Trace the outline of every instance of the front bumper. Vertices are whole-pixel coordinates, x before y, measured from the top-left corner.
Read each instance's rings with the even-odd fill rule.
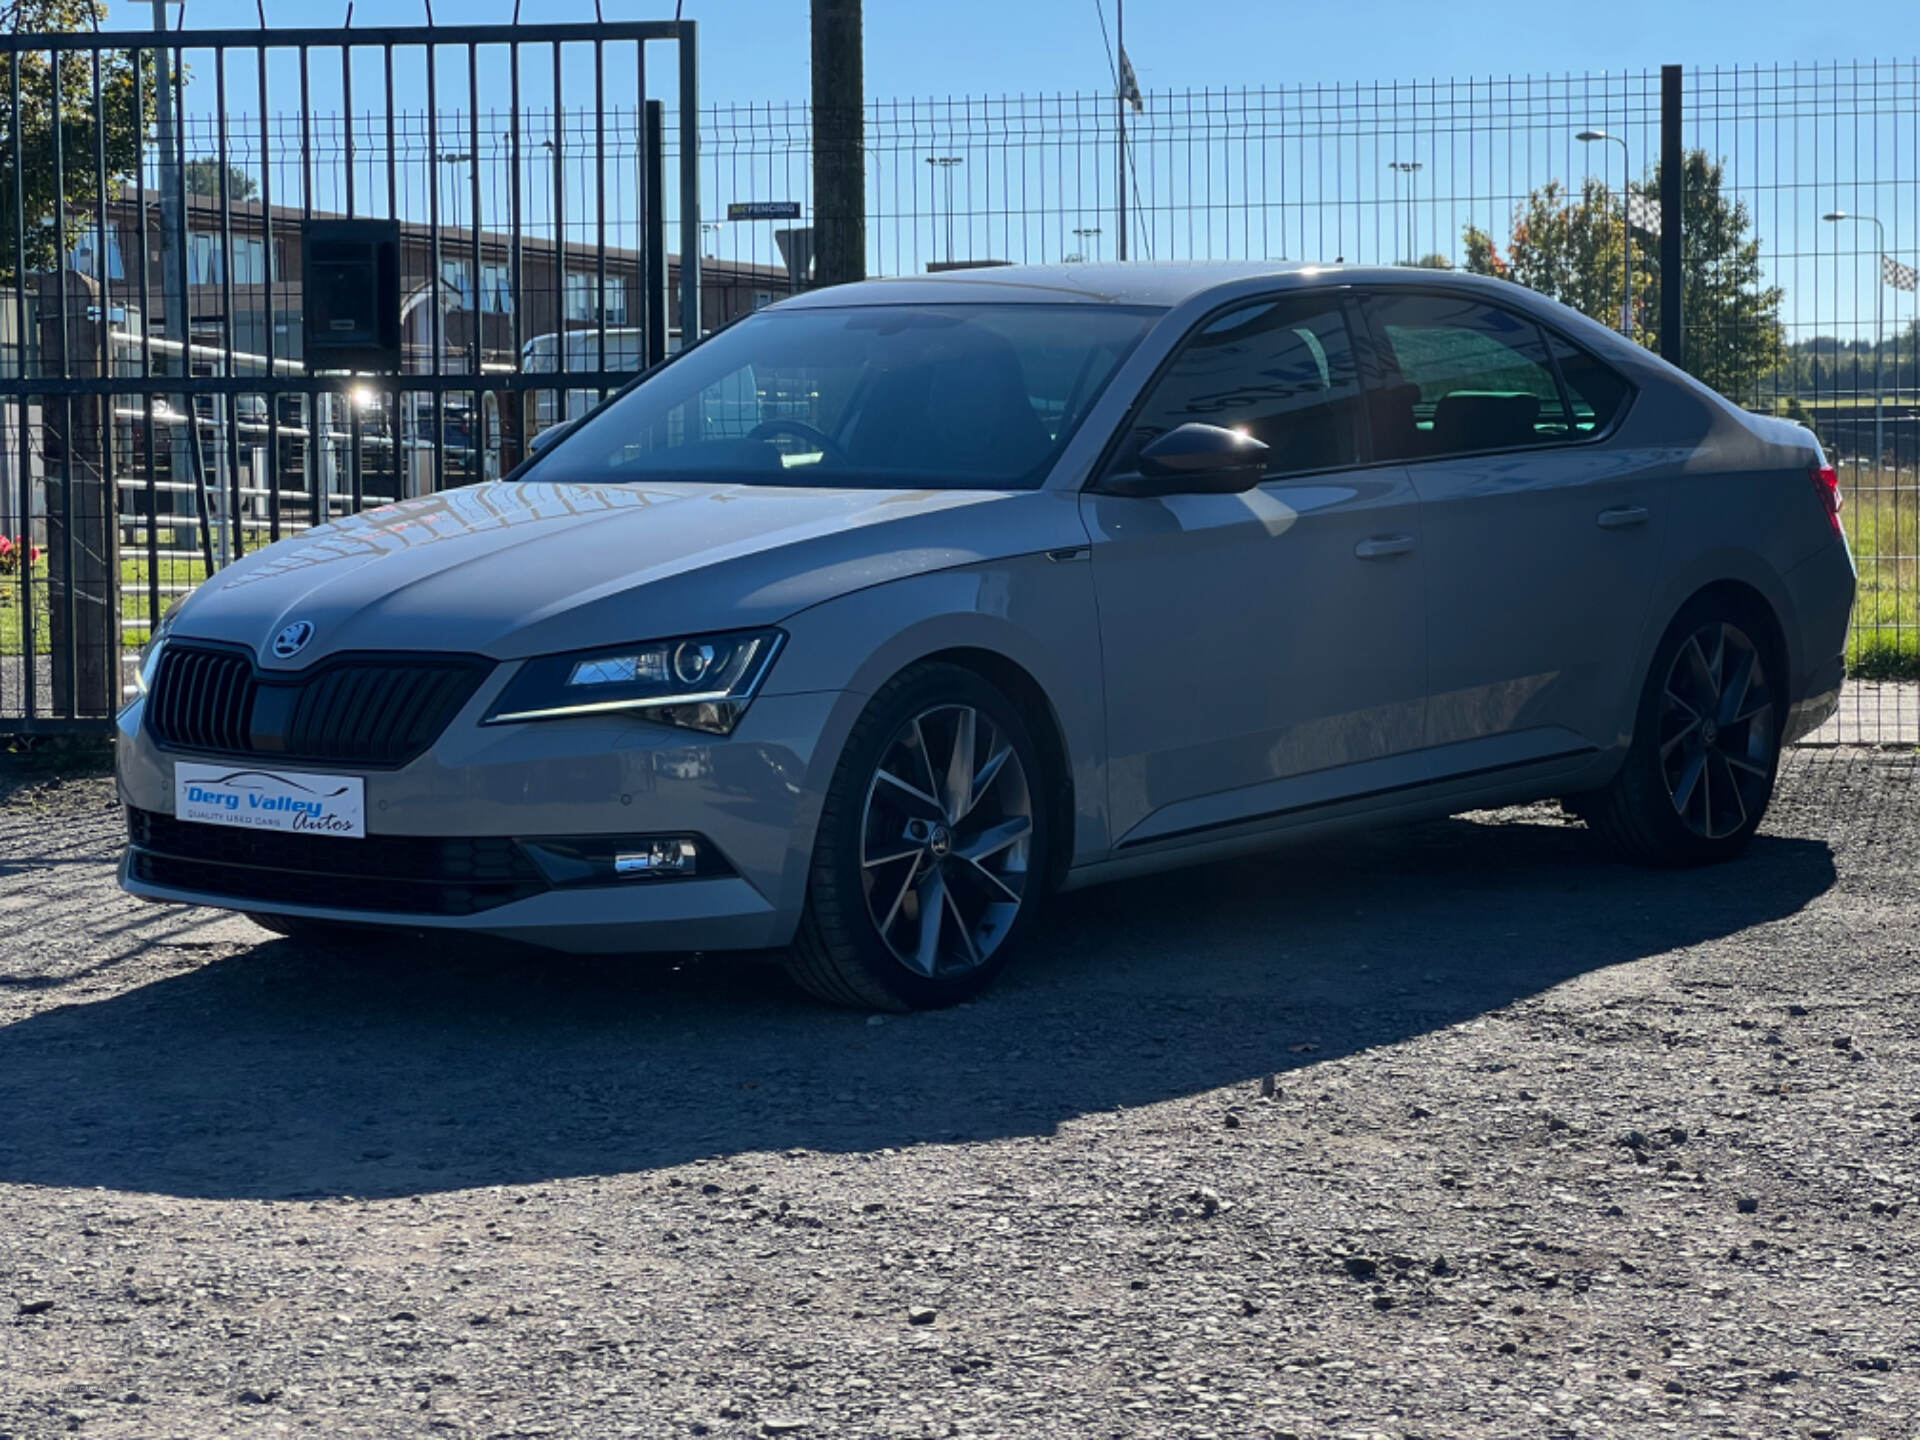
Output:
[[[482,840],[681,834],[701,836],[724,861],[727,874],[689,878],[646,877],[515,892],[466,914],[396,908],[387,885],[377,905],[355,904],[355,877],[326,872],[329,850],[318,852],[310,886],[283,870],[270,899],[242,884],[221,885],[217,866],[138,864],[132,850],[121,866],[121,886],[141,898],[416,930],[479,933],[583,953],[770,948],[788,943],[800,915],[821,793],[857,705],[847,694],[760,695],[732,736],[708,736],[614,715],[480,727],[496,683],[489,683],[428,751],[402,768],[383,770],[287,761],[285,768],[363,776],[369,837],[469,837]],[[116,766],[121,799],[134,810],[172,816],[174,761],[211,758],[160,748],[142,724],[138,702],[120,716]],[[360,840],[326,838],[315,845],[357,846]]]

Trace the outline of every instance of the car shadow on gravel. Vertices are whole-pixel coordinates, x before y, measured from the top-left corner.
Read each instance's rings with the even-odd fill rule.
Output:
[[[1722,938],[1794,914],[1835,883],[1833,855],[1822,841],[1763,835],[1740,863],[1697,872],[1648,872],[1608,862],[1588,833],[1531,809],[1499,820],[1459,819],[1057,897],[1018,968],[982,1000],[945,1013],[875,1020],[814,1007],[754,964],[591,961],[452,941],[315,945],[276,940],[101,999],[57,1005],[0,1030],[0,1182],[216,1197],[385,1196],[638,1171],[747,1152],[797,1149],[842,1153],[1046,1133],[1074,1117],[1242,1084],[1472,1019],[1582,974]]]

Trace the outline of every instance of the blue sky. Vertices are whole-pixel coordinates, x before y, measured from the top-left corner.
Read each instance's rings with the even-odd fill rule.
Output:
[[[1859,0],[1830,6],[1751,0],[1737,6],[1686,0],[1620,0],[1594,5],[1435,4],[1430,0],[1382,0],[1369,4],[1313,4],[1266,0],[1132,0],[1126,7],[1129,51],[1144,87],[1418,78],[1647,68],[1666,63],[1703,64],[1870,58],[1911,39],[1912,9],[1898,0]],[[1105,62],[1093,0],[969,0],[964,6],[918,0],[867,0],[867,85],[872,96],[988,94],[1087,89],[1104,84]],[[740,101],[803,99],[809,93],[807,0],[685,0],[685,15],[700,22],[707,96]],[[266,0],[267,19],[275,25],[339,23],[347,0]],[[187,0],[186,21],[192,27],[255,25],[255,0]],[[514,0],[436,0],[440,23],[507,21],[513,16]],[[355,0],[355,24],[414,23],[424,19],[424,0]],[[523,19],[592,20],[593,0],[524,0]],[[670,16],[672,3],[602,0],[608,18],[637,19]],[[113,0],[112,25],[144,26],[151,7],[136,0]],[[1111,27],[1114,0],[1102,0]]]

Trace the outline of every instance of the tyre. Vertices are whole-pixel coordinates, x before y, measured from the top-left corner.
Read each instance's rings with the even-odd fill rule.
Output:
[[[798,984],[822,1000],[845,1006],[899,1011],[947,1006],[980,992],[1002,971],[1042,897],[1049,832],[1045,786],[1031,733],[1019,710],[995,687],[972,671],[942,663],[912,666],[882,687],[854,725],[823,803],[804,912],[787,964]]]
[[[1607,787],[1577,800],[1577,811],[1627,859],[1649,865],[1699,865],[1731,858],[1746,848],[1764,816],[1775,783],[1786,704],[1783,665],[1769,641],[1765,619],[1723,597],[1707,596],[1690,603],[1673,622],[1656,653],[1639,703],[1631,748],[1620,771]]]

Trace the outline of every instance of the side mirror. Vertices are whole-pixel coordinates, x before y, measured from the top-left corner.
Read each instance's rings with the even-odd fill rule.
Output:
[[[531,440],[529,446],[529,457],[537,456],[543,453],[580,423],[577,418],[551,426],[535,435]]]
[[[1257,486],[1267,465],[1269,446],[1241,431],[1190,421],[1154,439],[1138,453],[1138,474],[1109,476],[1097,487],[1104,493],[1133,497],[1154,497],[1181,494],[1241,494]]]

